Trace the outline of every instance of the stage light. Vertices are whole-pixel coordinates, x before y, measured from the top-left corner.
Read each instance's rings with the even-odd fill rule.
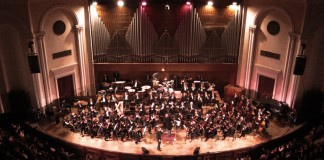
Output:
[[[170,10],[170,5],[168,4],[166,4],[165,7],[166,10]]]
[[[96,6],[97,4],[96,0],[95,2],[94,0],[92,3],[92,6]]]
[[[191,5],[191,2],[187,1],[186,3],[187,5]]]
[[[117,5],[120,7],[124,6],[124,1],[122,0],[118,0]]]
[[[141,4],[142,6],[146,6],[147,4],[146,0],[145,2],[144,0]]]
[[[209,6],[213,6],[213,1],[208,1],[207,4]]]
[[[237,2],[233,2],[230,6],[229,4],[229,8],[233,10],[238,10],[239,8],[239,4],[238,6]]]

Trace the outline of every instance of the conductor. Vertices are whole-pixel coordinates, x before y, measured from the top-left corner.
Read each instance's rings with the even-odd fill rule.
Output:
[[[156,131],[156,136],[158,143],[157,149],[160,151],[162,151],[160,145],[161,145],[161,141],[162,133],[161,128],[158,128],[157,133]]]

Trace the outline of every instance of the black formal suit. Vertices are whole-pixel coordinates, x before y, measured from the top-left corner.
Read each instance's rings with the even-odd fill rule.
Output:
[[[157,149],[160,150],[161,150],[160,144],[161,145],[162,132],[160,129],[158,132],[157,130],[156,136],[158,143]]]

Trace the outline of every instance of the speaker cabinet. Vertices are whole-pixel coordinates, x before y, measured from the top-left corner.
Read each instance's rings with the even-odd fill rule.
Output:
[[[141,147],[143,154],[149,154],[149,149],[148,151],[145,147]]]
[[[38,56],[36,55],[29,55],[28,57],[28,61],[31,74],[32,73],[40,73],[40,70],[38,60]]]
[[[200,147],[196,147],[193,152],[194,155],[198,155],[200,150]]]
[[[300,57],[296,57],[296,61],[294,70],[293,74],[296,75],[303,75],[305,69],[306,63],[306,57],[304,57],[298,56]]]

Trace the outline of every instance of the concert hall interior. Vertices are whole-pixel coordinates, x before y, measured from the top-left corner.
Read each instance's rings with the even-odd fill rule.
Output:
[[[318,0],[139,0],[4,0],[0,2],[0,155],[1,159],[35,159],[134,160],[197,160],[299,159],[322,159],[324,155],[324,70],[323,55],[324,45],[324,1]]]

